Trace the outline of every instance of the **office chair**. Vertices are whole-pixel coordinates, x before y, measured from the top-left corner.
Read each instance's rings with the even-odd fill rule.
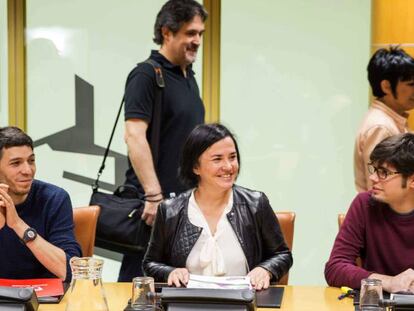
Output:
[[[75,208],[73,209],[74,225],[74,231],[75,237],[79,244],[81,248],[82,252],[82,256],[87,257],[93,256],[94,247],[97,222],[100,210],[99,206],[95,205],[90,206]]]
[[[294,224],[295,218],[296,216],[294,212],[275,212],[281,228],[281,230],[283,234],[288,247],[292,251],[293,242],[294,230]],[[277,284],[282,285],[287,285],[288,283],[289,274],[288,273],[282,277]]]
[[[338,227],[340,228],[342,225],[345,218],[345,214],[338,214]]]

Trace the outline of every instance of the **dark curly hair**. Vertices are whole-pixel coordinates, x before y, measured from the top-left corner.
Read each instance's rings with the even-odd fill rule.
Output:
[[[31,138],[24,132],[20,129],[21,128],[10,126],[6,126],[8,127],[1,127],[0,130],[0,158],[1,160],[3,149],[4,148],[6,148],[22,146],[27,146],[33,149],[33,142]]]
[[[207,12],[201,4],[194,0],[168,0],[163,6],[157,15],[154,27],[154,36],[153,40],[155,44],[161,45],[163,44],[162,27],[166,27],[175,34],[177,33],[183,24],[192,20],[196,15],[200,16],[204,23],[208,16]]]
[[[410,133],[405,133],[392,136],[385,139],[378,144],[376,146],[371,153],[370,158],[371,163],[378,165],[389,164],[395,167],[395,169],[404,177],[403,184],[406,184],[406,179],[410,176],[414,174],[414,134]]]

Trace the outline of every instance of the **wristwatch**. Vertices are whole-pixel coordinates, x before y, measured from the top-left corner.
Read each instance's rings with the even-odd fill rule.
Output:
[[[25,244],[36,239],[37,235],[37,231],[33,228],[28,227],[25,231],[22,238],[23,243]]]

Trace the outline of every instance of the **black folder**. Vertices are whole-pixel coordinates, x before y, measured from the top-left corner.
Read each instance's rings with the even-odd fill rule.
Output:
[[[262,308],[280,308],[281,306],[284,291],[284,287],[269,287],[268,289],[259,291],[256,292],[256,301],[257,307]]]

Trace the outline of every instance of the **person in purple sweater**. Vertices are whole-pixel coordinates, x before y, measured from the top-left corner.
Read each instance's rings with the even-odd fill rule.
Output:
[[[371,191],[358,194],[352,203],[337,236],[328,262],[325,267],[325,277],[328,284],[335,287],[346,286],[353,288],[360,288],[361,280],[365,278],[373,278],[381,280],[385,291],[391,292],[406,291],[414,292],[414,148],[414,134],[406,133],[387,138],[376,146],[370,156],[369,172],[373,185]],[[359,256],[362,261],[362,266],[357,265],[356,260]]]
[[[50,278],[57,277],[69,281],[71,277],[69,262],[70,258],[81,255],[81,250],[74,236],[73,212],[69,196],[66,191],[56,186],[34,179],[36,168],[32,139],[17,127],[2,127],[0,131],[0,278],[18,279],[41,278]]]

